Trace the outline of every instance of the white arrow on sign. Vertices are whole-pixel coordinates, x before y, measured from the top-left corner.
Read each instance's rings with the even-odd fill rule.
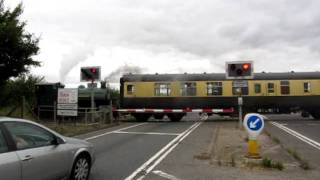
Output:
[[[249,122],[251,123],[249,125],[251,129],[256,128],[256,124],[261,120],[258,118],[253,122]]]

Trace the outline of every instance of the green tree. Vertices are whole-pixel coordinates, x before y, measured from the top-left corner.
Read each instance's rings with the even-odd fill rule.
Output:
[[[20,4],[11,11],[10,9],[4,7],[4,0],[0,0],[0,87],[4,85],[7,80],[13,77],[17,77],[22,74],[29,72],[31,66],[40,66],[40,62],[33,59],[33,56],[38,54],[39,49],[38,45],[39,39],[32,34],[25,31],[26,22],[20,21],[19,18],[23,11],[22,4]]]
[[[2,104],[3,106],[10,105],[16,105],[20,103],[23,95],[26,99],[26,100],[30,105],[34,105],[36,100],[36,96],[35,92],[36,90],[36,86],[35,85],[39,83],[44,82],[44,77],[36,76],[29,74],[24,74],[14,79],[10,79],[3,88],[4,92],[4,95],[0,105]]]

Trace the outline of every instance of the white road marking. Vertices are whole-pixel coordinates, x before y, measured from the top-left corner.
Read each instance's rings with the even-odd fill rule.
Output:
[[[173,136],[177,136],[181,134],[177,133],[166,133],[150,132],[136,132],[120,131],[116,131],[112,133],[123,134],[136,134],[140,135],[138,134],[145,135],[164,135]]]
[[[320,150],[320,143],[313,140],[293,130],[280,124],[275,122],[271,122],[271,124],[281,129],[295,137],[310,145],[315,148],[319,150]]]
[[[140,126],[148,123],[141,123],[139,124],[138,124],[130,126],[123,128],[108,132],[94,136],[84,139],[86,140],[90,140],[98,138],[106,135],[111,134],[116,132],[125,130],[135,127]]]
[[[140,180],[141,180],[161,162],[174,148],[180,144],[180,142],[181,142],[194,130],[199,126],[203,123],[199,123],[189,131],[172,146],[171,147],[171,148],[164,153],[161,157],[157,159],[155,163],[146,170],[145,174],[141,176],[141,177],[137,179]]]
[[[138,180],[140,180],[144,178],[150,171],[168,155],[177,145],[195,129],[200,125],[203,123],[201,122],[197,122],[192,125],[186,130],[174,139],[171,141],[164,147],[153,156],[136,170],[130,175],[124,180],[140,179]],[[137,174],[142,173],[141,177]]]
[[[320,124],[313,123],[309,123],[306,125],[311,126],[319,126]]]
[[[167,179],[172,180],[181,180],[179,179],[174,176],[167,173],[163,172],[159,170],[156,170],[151,172],[153,173]]]

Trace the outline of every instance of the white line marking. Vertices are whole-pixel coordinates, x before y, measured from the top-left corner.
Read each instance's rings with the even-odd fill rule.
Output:
[[[177,136],[181,134],[176,133],[165,133],[149,132],[136,132],[120,131],[116,131],[112,133],[125,134],[134,134],[149,135],[162,135]]]
[[[295,137],[310,145],[319,150],[320,150],[320,143],[317,142],[297,132],[280,124],[275,122],[271,122],[271,124],[281,129]]]
[[[181,142],[191,133],[199,126],[203,123],[202,122],[200,123],[199,123],[195,126],[189,131],[180,139],[168,150],[159,158],[157,159],[155,163],[146,170],[145,174],[143,174],[140,178],[139,176],[138,180],[141,180],[161,162],[174,148],[180,144],[180,142]]]
[[[142,165],[129,176],[124,180],[141,179],[143,179],[154,167],[156,165],[161,162],[162,159],[166,156],[167,156],[169,152],[173,150],[172,146],[176,147],[182,138],[184,139],[186,136],[190,134],[193,130],[199,126],[202,122],[199,122],[192,124],[189,128],[182,133],[171,141],[164,147],[153,156],[146,162]],[[146,174],[136,178],[136,176],[140,173]],[[154,166],[150,166],[155,160],[156,162],[152,165]],[[170,149],[169,150],[169,151],[166,150]],[[157,158],[158,158],[159,158],[158,161]],[[159,159],[160,159],[161,159],[160,162]]]
[[[90,140],[98,138],[102,136],[103,136],[114,133],[118,131],[126,130],[134,127],[140,126],[148,123],[141,123],[139,124],[138,124],[130,126],[123,128],[108,132],[94,136],[84,139],[85,140]]]
[[[193,130],[195,126],[196,127],[197,127],[203,122],[197,122],[192,125],[186,130],[174,139],[171,141],[164,147],[153,156],[136,170],[124,180],[129,180],[136,179],[138,178],[135,178],[138,174],[139,173],[144,171],[147,167],[151,165],[151,163],[155,161],[155,160],[161,156],[161,154],[165,153],[170,147],[180,142],[179,139],[183,138],[188,132]],[[153,169],[148,168],[149,172]],[[142,176],[138,179],[144,178],[144,176]]]
[[[172,180],[180,180],[174,176],[167,173],[163,172],[159,170],[156,170],[151,172],[153,173],[167,179]]]
[[[311,126],[316,126],[320,125],[320,124],[313,123],[309,123],[306,125]]]

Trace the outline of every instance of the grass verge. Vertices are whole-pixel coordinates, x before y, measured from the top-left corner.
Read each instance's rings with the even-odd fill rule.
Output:
[[[286,148],[287,152],[296,160],[299,162],[299,166],[303,169],[306,170],[310,170],[311,168],[308,162],[301,157],[295,150],[288,148]],[[268,131],[265,131],[265,134],[271,138],[275,143],[280,144],[283,148],[283,145],[280,140],[276,137],[272,136]]]
[[[277,169],[281,171],[284,169],[284,165],[280,162],[275,162],[272,160],[268,158],[263,158],[262,162],[262,166],[266,168],[272,168]]]

